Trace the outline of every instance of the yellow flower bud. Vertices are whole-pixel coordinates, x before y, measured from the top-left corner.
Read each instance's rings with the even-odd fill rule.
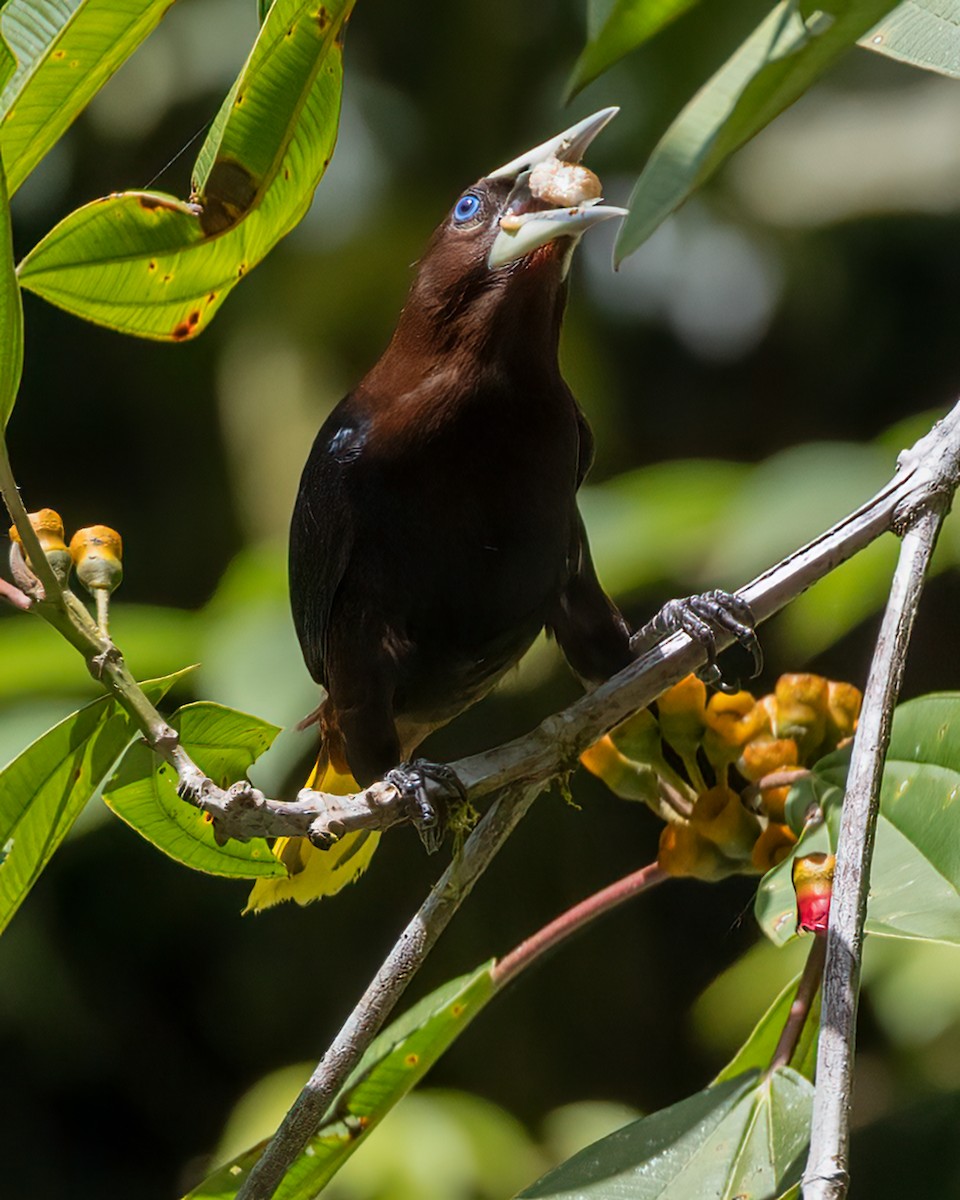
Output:
[[[749,859],[761,828],[757,817],[745,808],[738,794],[729,787],[716,786],[700,794],[696,801],[691,818],[691,824],[698,833],[717,846],[728,859],[741,861]]]
[[[789,827],[779,822],[772,821],[762,832],[754,845],[750,860],[758,872],[765,874],[788,856],[797,841],[796,836]]]
[[[665,826],[661,834],[658,855],[658,865],[668,874],[680,877],[686,876],[708,881],[721,879],[736,871],[736,865],[725,858],[716,845],[700,834],[695,828],[685,823],[672,823]]]
[[[844,740],[852,736],[856,729],[862,701],[862,694],[858,688],[849,683],[830,681],[828,685],[827,748],[831,750]]]
[[[695,758],[703,737],[705,723],[706,685],[696,675],[691,674],[663,693],[657,700],[660,731],[663,738],[682,758]]]
[[[827,929],[835,863],[834,854],[812,853],[798,858],[793,863],[792,879],[797,901],[798,922],[797,931],[823,932]]]
[[[655,803],[658,796],[658,785],[655,770],[645,764],[632,761],[619,751],[608,735],[582,754],[581,761],[586,768],[601,779],[614,794],[624,799]]]
[[[656,719],[649,709],[642,709],[628,718],[613,730],[609,736],[612,743],[621,754],[636,763],[655,764],[659,762],[662,756],[659,727]]]
[[[762,736],[751,741],[743,748],[743,752],[737,763],[738,770],[748,781],[755,782],[775,771],[799,765],[799,754],[796,742],[790,738],[775,739]]]
[[[765,728],[768,720],[766,712],[758,705],[753,695],[745,690],[730,694],[715,692],[706,707],[704,717],[707,728],[704,735],[703,744],[708,760],[716,767],[725,766],[736,761],[744,744]]]
[[[89,592],[94,595],[100,588],[112,593],[122,580],[122,542],[119,534],[108,526],[96,525],[76,531],[71,540],[70,550],[78,576]]]
[[[776,715],[774,731],[778,738],[792,738],[797,742],[802,761],[810,761],[818,752],[824,740],[827,721],[828,684],[826,679],[818,675],[797,673],[781,675],[775,687]]]
[[[61,584],[65,584],[69,576],[72,565],[71,556],[64,541],[64,530],[61,518],[55,510],[44,508],[28,515],[46,557]],[[20,550],[23,556],[23,548],[20,536],[15,526],[11,526],[9,532],[10,539]]]

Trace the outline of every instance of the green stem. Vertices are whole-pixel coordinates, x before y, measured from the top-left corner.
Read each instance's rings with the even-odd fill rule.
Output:
[[[63,590],[44,553],[21,498],[11,467],[5,436],[0,431],[0,491],[7,509],[20,537],[28,564],[41,583],[46,601],[55,602]]]

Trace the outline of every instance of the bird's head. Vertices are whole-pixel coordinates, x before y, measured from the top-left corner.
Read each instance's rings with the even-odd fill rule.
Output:
[[[404,316],[419,324],[428,320],[443,349],[468,340],[478,346],[490,336],[502,338],[505,324],[513,326],[523,316],[527,336],[533,335],[538,313],[545,317],[545,328],[558,326],[564,280],[576,245],[587,230],[605,220],[626,215],[626,210],[603,204],[599,179],[580,162],[592,140],[619,110],[607,107],[480,178],[460,195],[431,239],[420,265]]]

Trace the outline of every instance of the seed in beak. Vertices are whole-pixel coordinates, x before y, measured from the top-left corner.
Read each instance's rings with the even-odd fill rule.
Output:
[[[561,161],[553,156],[537,164],[530,173],[528,186],[532,196],[557,207],[574,207],[601,198],[602,186],[597,175],[581,164]]]

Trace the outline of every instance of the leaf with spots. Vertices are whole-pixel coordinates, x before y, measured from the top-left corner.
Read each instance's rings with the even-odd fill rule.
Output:
[[[28,747],[0,771],[0,930],[4,929],[89,800],[96,794],[118,759],[137,732],[137,726],[113,698],[104,696],[64,719]],[[156,704],[185,671],[141,685],[148,698]]]
[[[371,1044],[333,1102],[325,1120],[287,1172],[274,1195],[274,1200],[312,1200],[394,1105],[408,1093],[496,993],[491,962],[472,973],[452,981],[424,998],[382,1032]],[[187,1195],[183,1200],[232,1200],[266,1145],[261,1143],[222,1166]]]
[[[938,693],[909,701],[896,709],[884,774],[865,930],[885,936],[936,940],[960,945],[960,693]],[[792,791],[787,814],[797,826],[811,803],[818,803],[825,813],[826,823],[804,834],[791,856],[764,877],[757,892],[756,915],[763,931],[779,945],[793,937],[796,925],[795,905],[790,873],[794,856],[836,848],[850,750],[841,750],[825,757],[815,767],[810,777]]]
[[[83,110],[94,95],[153,30],[171,6],[173,0],[9,0],[0,11],[0,31],[18,59],[17,67],[0,95],[0,145],[6,163],[10,193],[14,192]]]
[[[20,284],[69,312],[120,331],[157,340],[184,341],[203,331],[229,292],[304,216],[334,150],[342,89],[342,41],[353,0],[331,0],[326,5],[300,0],[274,0],[249,58],[222,107],[201,150],[193,172],[199,203],[188,203],[160,193],[126,192],[86,205],[66,217],[20,262]]]
[[[285,874],[285,868],[272,854],[266,841],[259,837],[246,842],[231,840],[223,847],[216,844],[211,825],[203,813],[178,798],[174,769],[157,759],[144,744],[133,744],[104,790],[105,803],[128,824],[167,855],[190,868],[218,875],[244,879]],[[201,769],[222,788],[242,779],[253,762],[270,747],[279,729],[266,721],[211,702],[200,702],[182,707],[169,721],[178,730],[182,745]]]

